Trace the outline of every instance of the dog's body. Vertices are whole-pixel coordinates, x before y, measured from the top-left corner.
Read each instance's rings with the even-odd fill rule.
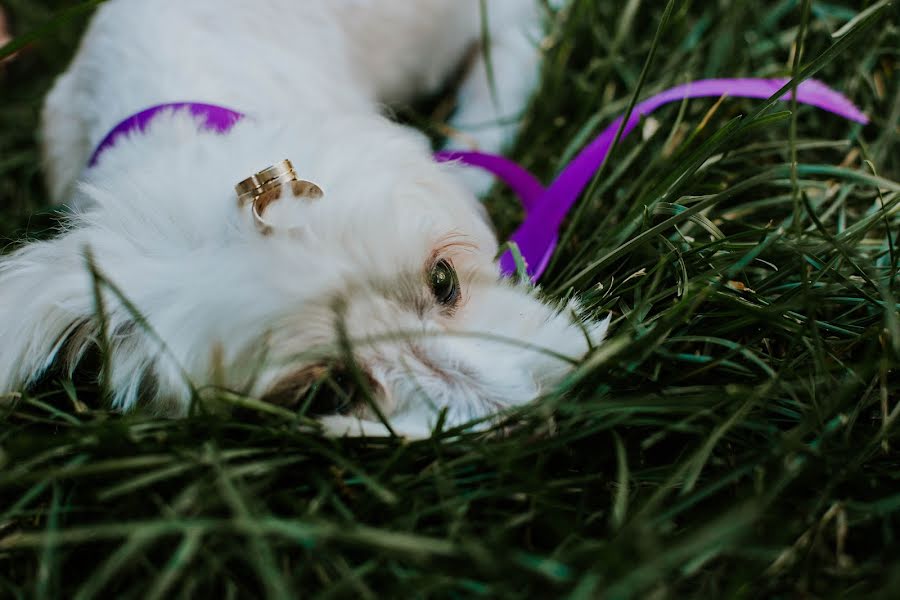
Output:
[[[439,89],[481,36],[479,0],[417,0],[414,4],[385,0],[267,0],[251,3],[229,0],[182,3],[175,0],[144,2],[118,0],[105,5],[96,15],[73,64],[59,80],[47,100],[44,118],[46,165],[52,196],[58,201],[71,201],[72,184],[82,175],[87,159],[100,140],[122,119],[154,104],[184,100],[224,105],[258,117],[260,121],[293,125],[300,119],[329,119],[339,115],[372,118],[382,106],[404,102]],[[493,25],[491,59],[497,80],[493,87],[503,114],[497,115],[482,60],[477,62],[461,92],[461,108],[454,121],[464,129],[469,125],[478,128],[462,135],[472,137],[484,151],[496,151],[514,131],[514,126],[491,125],[504,117],[516,119],[537,79],[540,18],[536,0],[491,0],[489,24]],[[251,169],[271,155],[249,156]]]
[[[561,313],[537,300],[529,290],[499,280],[494,258],[498,247],[479,204],[452,166],[436,164],[422,135],[381,117],[378,107],[439,88],[482,34],[478,0],[303,0],[236,1],[112,0],[99,9],[74,61],[48,97],[44,112],[45,160],[53,198],[77,208],[68,228],[58,239],[28,245],[0,261],[0,392],[30,384],[55,361],[73,368],[88,346],[108,345],[110,373],[104,373],[118,407],[131,408],[141,398],[161,413],[183,415],[196,388],[213,384],[260,396],[298,396],[327,361],[342,356],[343,339],[354,340],[353,361],[372,383],[379,408],[399,431],[424,436],[444,408],[448,424],[458,424],[534,398],[572,367],[558,355],[577,359],[602,338],[606,323],[584,326],[569,307]],[[470,133],[486,151],[497,150],[515,132],[507,117],[520,113],[537,78],[538,5],[527,0],[491,0],[488,5],[495,95],[483,61],[477,60],[462,85],[455,126],[477,125]],[[269,209],[275,232],[262,236],[248,210],[238,206],[233,186],[237,181],[286,157],[326,192],[323,199],[282,198]],[[156,117],[145,132],[115,142],[89,170],[84,167],[97,144],[120,120],[152,105],[179,101],[206,102],[239,110],[248,115],[225,136],[206,131],[185,112],[167,112]],[[364,421],[336,417],[326,421],[340,432],[380,432],[372,411],[361,405],[352,411]],[[459,276],[458,296],[438,298],[428,279],[449,265]],[[97,317],[96,279],[87,269],[86,251],[103,278],[103,320]]]

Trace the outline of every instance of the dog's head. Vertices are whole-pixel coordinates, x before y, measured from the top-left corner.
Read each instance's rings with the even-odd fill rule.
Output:
[[[266,145],[273,157],[291,156],[301,173],[321,186],[326,195],[313,201],[288,184],[266,208],[267,228],[260,228],[248,206],[240,207],[231,188],[235,180],[260,167],[243,148],[259,142],[259,129],[240,127],[225,140],[204,136],[174,161],[156,146],[173,151],[180,127],[156,128],[142,141],[128,141],[99,166],[84,191],[91,203],[62,238],[24,248],[0,266],[0,303],[9,308],[25,301],[30,289],[42,299],[2,328],[24,340],[17,354],[0,348],[0,384],[25,382],[64,349],[72,363],[101,330],[107,333],[111,355],[109,380],[118,405],[128,408],[138,401],[141,380],[152,382],[149,403],[171,414],[185,411],[192,387],[223,386],[284,404],[302,405],[323,381],[341,376],[364,390],[333,411],[376,423],[379,411],[400,431],[424,436],[444,411],[446,425],[457,425],[532,400],[557,381],[604,334],[606,323],[586,323],[573,302],[561,307],[547,304],[528,286],[500,279],[496,263],[497,242],[476,199],[459,184],[450,167],[433,163],[425,146],[392,125],[350,122],[304,129],[321,143],[301,143],[284,131],[273,132]],[[89,249],[102,280],[99,285],[85,272],[84,249]],[[102,289],[104,328],[98,326],[96,289]]]
[[[345,181],[314,202],[284,194],[272,211],[272,222],[285,224],[282,230],[275,226],[266,243],[283,272],[296,272],[295,288],[283,294],[284,309],[263,333],[269,364],[255,390],[275,402],[301,404],[322,376],[338,376],[367,388],[370,399],[358,394],[356,403],[342,406],[342,411],[374,422],[378,417],[368,400],[403,431],[425,433],[445,409],[445,422],[454,426],[532,400],[554,383],[587,351],[589,340],[599,341],[603,325],[584,325],[574,303],[559,308],[542,302],[530,288],[500,278],[495,260],[497,245],[479,206],[444,167],[424,163],[418,177],[383,177],[386,185],[379,190],[372,181]],[[300,251],[308,257],[298,262]]]

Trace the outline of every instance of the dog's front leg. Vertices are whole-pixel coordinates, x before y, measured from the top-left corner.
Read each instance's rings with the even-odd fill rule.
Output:
[[[458,107],[450,123],[453,133],[447,143],[447,149],[464,150],[476,150],[491,153],[499,153],[513,140],[520,126],[522,115],[538,82],[540,63],[539,43],[541,31],[539,11],[530,9],[525,21],[510,24],[501,11],[487,13],[487,24],[489,28],[488,45],[480,48],[479,54],[466,75],[458,93]],[[490,175],[475,169],[461,169],[463,178],[476,194],[483,195],[490,187],[493,181]]]

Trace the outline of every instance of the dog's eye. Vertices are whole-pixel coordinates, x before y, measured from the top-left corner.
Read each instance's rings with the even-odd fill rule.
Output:
[[[432,268],[429,278],[430,287],[434,296],[439,303],[446,306],[451,306],[455,304],[459,297],[459,283],[457,275],[451,264],[447,261],[442,259],[437,262]]]

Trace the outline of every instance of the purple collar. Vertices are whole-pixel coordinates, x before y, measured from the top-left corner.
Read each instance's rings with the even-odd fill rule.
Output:
[[[227,133],[240,120],[245,116],[241,113],[224,107],[209,104],[189,102],[180,102],[155,105],[131,116],[117,124],[104,138],[95,149],[87,166],[92,167],[96,165],[102,153],[114,145],[122,137],[126,137],[136,132],[144,132],[153,118],[163,111],[173,111],[186,109],[195,117],[201,117],[205,119],[203,125],[204,129],[221,133]]]
[[[519,197],[526,211],[526,218],[510,239],[517,244],[532,279],[537,280],[545,269],[556,246],[560,229],[567,214],[590,180],[605,161],[620,130],[622,139],[635,128],[642,118],[665,104],[690,98],[731,96],[763,99],[774,98],[780,93],[779,100],[791,100],[787,79],[736,78],[700,80],[677,86],[655,95],[637,104],[631,112],[616,119],[574,158],[547,187],[521,166],[501,156],[477,152],[442,151],[434,154],[438,162],[457,161],[487,170],[510,186]],[[100,155],[121,137],[146,129],[150,121],[161,111],[186,109],[196,117],[204,117],[204,129],[222,133],[229,131],[245,114],[224,107],[200,103],[182,102],[153,106],[122,121],[100,143],[90,159],[89,166],[95,165]],[[818,81],[808,79],[796,86],[796,102],[814,106],[862,124],[868,123],[867,117],[846,98]],[[505,275],[514,274],[516,269],[512,254],[508,251],[501,257],[500,268]]]

